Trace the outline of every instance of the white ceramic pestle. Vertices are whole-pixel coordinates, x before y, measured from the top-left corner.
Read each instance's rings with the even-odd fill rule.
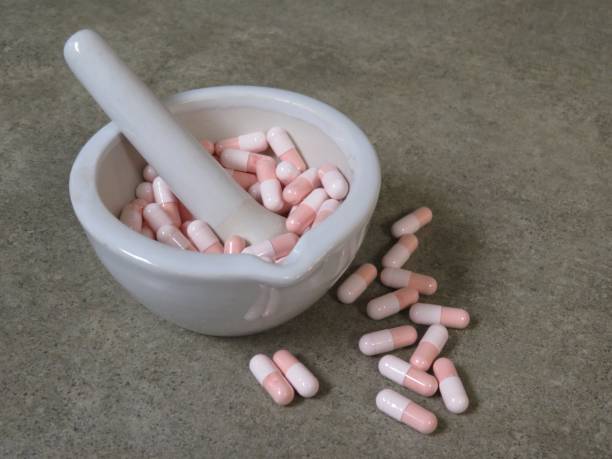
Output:
[[[253,244],[285,231],[284,218],[263,208],[232,180],[211,155],[203,150],[195,139],[174,118],[168,110],[125,64],[96,32],[85,29],[74,34],[66,42],[64,49],[65,60],[72,71],[105,112],[138,151],[166,181],[177,196],[195,216],[208,222],[222,239],[239,234]]]

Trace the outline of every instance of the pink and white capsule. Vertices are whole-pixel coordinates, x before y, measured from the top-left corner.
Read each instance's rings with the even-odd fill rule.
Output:
[[[312,229],[322,222],[334,212],[338,207],[340,203],[334,199],[325,200],[319,209],[313,222]]]
[[[207,139],[202,139],[200,142],[201,146],[209,153],[212,155],[216,154],[215,153],[215,143]]]
[[[409,426],[421,433],[426,434],[432,433],[437,427],[437,417],[432,413],[409,399],[390,389],[384,389],[377,394],[376,403],[378,409],[392,418]]]
[[[299,238],[295,233],[285,233],[268,240],[266,240],[250,246],[244,249],[241,253],[253,255],[260,257],[266,257],[275,260],[287,256],[296,244]]]
[[[135,194],[137,198],[142,199],[148,203],[151,203],[155,201],[154,194],[152,184],[148,182],[142,182],[136,187]]]
[[[249,365],[250,370],[260,384],[277,404],[284,406],[290,404],[294,397],[294,391],[291,385],[282,374],[280,370],[269,357],[262,354],[257,354],[250,360]]]
[[[410,308],[409,314],[411,321],[417,324],[424,324],[426,325],[439,324],[449,328],[463,329],[469,325],[470,321],[469,313],[464,309],[448,307],[433,304],[417,303]]]
[[[278,211],[282,209],[284,203],[282,198],[281,185],[275,174],[275,163],[271,158],[267,158],[258,161],[256,166],[257,178],[260,184],[260,188],[263,206],[272,211]]]
[[[373,299],[367,304],[367,314],[371,319],[378,320],[388,317],[397,313],[418,301],[419,295],[417,290],[408,287],[400,289]]]
[[[398,238],[403,235],[414,233],[431,221],[433,215],[431,210],[426,207],[422,207],[403,217],[392,225],[391,231],[394,237]]]
[[[283,199],[290,204],[295,205],[299,203],[320,184],[316,168],[310,168],[304,172],[286,186],[283,192]]]
[[[121,212],[119,217],[120,221],[133,230],[137,232],[141,232],[142,228],[143,220],[143,209],[142,202],[136,202],[132,201],[124,206]]]
[[[236,235],[231,237],[225,241],[224,250],[224,254],[239,254],[245,249],[246,245],[246,241],[241,237]]]
[[[259,160],[263,158],[268,158],[268,157],[260,154],[254,153],[248,151],[232,149],[228,148],[223,150],[219,156],[221,164],[226,168],[238,171],[254,173],[256,170],[256,165]]]
[[[429,397],[435,394],[438,388],[438,383],[435,377],[423,371],[416,368],[409,363],[393,355],[386,355],[380,359],[378,367],[380,373],[385,377],[423,396]]]
[[[381,273],[381,281],[386,287],[397,288],[409,287],[414,288],[422,294],[431,295],[435,293],[437,289],[437,282],[433,277],[398,268],[385,268]]]
[[[307,398],[315,396],[319,389],[319,382],[309,369],[287,350],[278,350],[273,356],[273,360],[293,387],[302,397]]]
[[[318,175],[325,190],[330,197],[334,199],[341,200],[345,198],[348,192],[349,188],[348,182],[336,166],[330,163],[326,163],[318,169]]]
[[[196,249],[186,236],[182,233],[180,229],[173,225],[165,225],[158,230],[156,234],[158,241],[170,246],[189,251],[196,251]]]
[[[438,356],[442,350],[448,339],[448,331],[444,326],[436,324],[430,326],[422,338],[410,359],[410,363],[420,370],[427,371],[431,366],[433,362]]]
[[[224,169],[244,190],[248,190],[250,186],[257,182],[257,178],[255,174],[224,168]]]
[[[171,190],[167,183],[159,176],[153,180],[153,189],[155,201],[157,203],[167,212],[175,226],[180,227],[181,221],[178,205],[178,200]]]
[[[469,400],[466,391],[453,363],[449,358],[441,358],[436,360],[433,366],[433,370],[438,382],[443,401],[448,411],[457,414],[463,413],[469,407]]]
[[[411,255],[418,247],[418,239],[412,234],[408,234],[401,237],[382,258],[382,265],[386,268],[400,268],[404,265]]]
[[[219,154],[226,149],[232,149],[243,150],[257,153],[265,151],[268,147],[265,134],[262,132],[252,132],[232,138],[224,139],[215,143],[215,152]]]
[[[279,127],[272,127],[267,132],[267,140],[271,148],[281,161],[287,161],[291,163],[301,172],[306,171],[306,164],[297,150],[296,147],[290,138],[286,130]]]
[[[149,182],[153,182],[153,181],[158,175],[156,170],[151,166],[147,164],[143,169],[143,170],[142,174],[145,181]]]
[[[301,235],[313,222],[319,209],[323,203],[328,197],[325,191],[321,188],[317,188],[310,193],[299,205],[298,208],[289,215],[286,220],[286,226],[287,230]]]
[[[407,325],[401,326],[369,333],[362,336],[359,341],[359,349],[364,354],[370,356],[388,352],[414,344],[417,339],[417,333],[414,327]]]
[[[172,225],[172,221],[167,213],[163,209],[160,204],[155,203],[151,203],[146,205],[143,211],[143,216],[145,220],[152,229],[154,233],[157,233],[160,228],[168,225]]]
[[[223,247],[216,235],[206,222],[199,220],[193,220],[187,227],[186,232],[189,238],[197,248],[199,252],[208,254],[217,253],[223,253]]]
[[[367,263],[362,265],[343,282],[337,289],[337,297],[342,303],[349,304],[353,303],[366,289],[376,277],[377,271],[376,267],[373,264]]]
[[[300,174],[299,170],[290,162],[286,161],[282,161],[277,164],[276,169],[276,175],[280,182],[285,186],[287,185],[297,178]]]
[[[259,182],[255,182],[248,188],[248,192],[257,202],[262,203],[261,190],[261,186]]]

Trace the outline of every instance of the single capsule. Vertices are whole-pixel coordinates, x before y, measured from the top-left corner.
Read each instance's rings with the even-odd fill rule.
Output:
[[[168,225],[172,225],[172,221],[167,213],[163,209],[159,204],[155,203],[151,203],[146,206],[143,211],[143,217],[155,234],[162,227]]]
[[[257,202],[262,203],[261,190],[261,185],[259,182],[255,182],[248,188],[248,192]]]
[[[146,222],[143,222],[141,233],[141,234],[150,239],[155,239],[155,235],[153,231],[150,227]]]
[[[429,397],[435,394],[438,388],[438,383],[435,377],[424,371],[417,369],[409,363],[393,355],[385,355],[380,360],[378,366],[379,372],[385,377],[425,397]]]
[[[294,397],[294,391],[292,387],[283,375],[279,369],[270,358],[262,354],[257,354],[250,360],[249,365],[250,370],[260,384],[268,393],[276,403],[283,406],[290,404]]]
[[[299,205],[298,208],[289,215],[286,220],[286,226],[287,230],[301,235],[313,222],[319,209],[323,203],[328,197],[325,191],[321,188],[317,188],[310,193]]]
[[[381,273],[381,282],[386,286],[392,288],[398,288],[409,287],[414,288],[422,294],[431,295],[435,293],[437,289],[437,282],[433,277],[398,268],[385,268]]]
[[[415,328],[409,325],[405,325],[369,333],[362,336],[359,341],[359,349],[364,354],[370,356],[388,352],[414,344],[417,339],[417,333]]]
[[[203,139],[199,141],[201,145],[209,154],[214,155],[215,153],[215,143],[207,139]]]
[[[277,180],[275,173],[275,164],[273,160],[269,158],[257,162],[256,171],[257,169],[257,180],[259,181],[262,200],[264,207],[272,211],[279,211],[283,206],[283,202],[280,182]]]
[[[267,132],[267,140],[271,148],[281,161],[287,161],[291,163],[301,172],[306,171],[306,164],[297,150],[296,147],[290,138],[286,130],[279,127],[272,127]]]
[[[235,149],[258,153],[265,151],[268,147],[265,134],[262,132],[253,132],[247,134],[241,135],[237,137],[225,139],[218,141],[215,145],[215,152],[219,154],[226,149]]]
[[[135,194],[137,198],[142,199],[148,203],[152,203],[155,199],[152,184],[149,182],[142,182],[136,187]]]
[[[286,378],[300,395],[305,398],[309,398],[315,396],[319,389],[319,382],[309,369],[287,350],[278,350],[273,356],[273,361],[280,369]]]
[[[432,211],[426,207],[422,207],[403,217],[392,225],[391,231],[394,237],[398,238],[406,234],[413,234],[432,220]]]
[[[458,375],[455,366],[451,360],[447,358],[441,358],[436,360],[433,366],[433,370],[438,382],[443,401],[448,411],[457,414],[463,413],[469,407],[469,400],[462,382]]]
[[[178,203],[179,214],[182,222],[187,221],[191,221],[195,219],[193,215],[185,205],[179,200]]]
[[[435,324],[429,327],[416,348],[410,359],[410,363],[420,370],[427,371],[431,366],[433,362],[442,350],[448,339],[448,331],[444,326]]]
[[[244,189],[247,190],[254,184],[257,182],[257,178],[255,174],[224,168],[227,173]]]
[[[417,303],[410,308],[409,314],[411,321],[417,324],[423,324],[428,325],[439,324],[449,328],[453,328],[462,329],[467,327],[470,322],[470,314],[464,309],[448,307],[433,304]]]
[[[419,295],[417,290],[413,288],[408,287],[406,288],[402,288],[395,291],[373,299],[367,304],[367,314],[371,319],[378,320],[388,317],[397,313],[418,301]]]
[[[197,248],[199,252],[210,254],[217,253],[223,253],[223,248],[217,236],[206,222],[199,220],[194,220],[186,227],[186,233],[190,239]]]
[[[319,209],[313,222],[312,229],[322,222],[334,212],[338,207],[340,203],[334,199],[327,199],[323,203]]]
[[[366,289],[376,277],[377,271],[376,267],[373,264],[367,263],[362,265],[343,282],[337,289],[337,297],[342,303],[349,304],[353,303]]]
[[[300,174],[299,170],[290,162],[286,161],[282,161],[277,164],[276,169],[276,175],[280,182],[285,186],[287,185],[297,178]]]
[[[377,394],[376,403],[378,409],[392,418],[409,426],[421,433],[426,434],[432,433],[437,427],[437,419],[434,414],[407,398],[392,390],[388,389],[384,389]]]
[[[137,232],[141,232],[142,228],[143,212],[143,208],[140,204],[133,201],[124,206],[119,216],[119,220],[131,229]]]
[[[404,265],[411,255],[418,247],[418,240],[414,234],[406,234],[399,239],[383,257],[382,262],[383,267],[388,268],[400,268]]]
[[[193,245],[189,240],[180,230],[180,229],[173,225],[167,225],[160,227],[156,234],[158,241],[170,246],[189,251],[197,251]]]
[[[341,200],[345,198],[348,192],[349,188],[348,182],[336,166],[330,163],[326,163],[318,169],[318,175],[325,190],[330,197],[334,199]]]
[[[143,169],[143,173],[142,174],[145,181],[149,182],[153,182],[153,181],[158,175],[156,170],[151,166],[147,164]]]
[[[180,213],[178,207],[178,200],[171,190],[167,183],[160,177],[156,177],[153,182],[153,187],[155,202],[161,205],[161,206],[167,213],[175,226],[179,227],[181,223]]]
[[[307,195],[320,185],[320,181],[318,177],[316,168],[310,168],[304,172],[287,185],[283,191],[283,199],[287,202],[293,205],[299,204]]]
[[[222,165],[229,169],[238,171],[254,173],[256,170],[256,163],[263,158],[270,158],[267,156],[242,150],[228,148],[221,151],[219,158]]]
[[[239,254],[245,249],[246,245],[246,241],[241,237],[236,235],[231,237],[225,241],[224,250],[224,254]]]
[[[266,257],[275,260],[287,256],[296,244],[299,238],[295,233],[285,233],[268,240],[266,240],[250,246],[244,249],[241,253],[253,255],[260,257]]]

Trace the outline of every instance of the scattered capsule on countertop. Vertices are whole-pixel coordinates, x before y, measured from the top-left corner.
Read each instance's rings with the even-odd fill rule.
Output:
[[[186,233],[190,239],[197,248],[199,252],[208,254],[219,253],[223,253],[223,247],[216,235],[207,223],[201,220],[194,220],[186,227]]]
[[[247,190],[253,185],[257,182],[257,178],[255,174],[224,168],[227,173],[245,190]]]
[[[342,303],[349,304],[353,303],[366,289],[372,282],[376,278],[377,270],[375,266],[369,263],[367,263],[362,265],[343,282],[337,289],[337,297]]]
[[[263,205],[268,209],[272,211],[278,211],[283,208],[283,203],[281,185],[275,174],[275,163],[273,159],[268,158],[257,161],[256,172],[257,170],[257,179],[260,184],[260,189]]]
[[[226,149],[230,149],[245,150],[251,152],[259,153],[265,151],[268,147],[265,134],[262,132],[252,132],[232,138],[224,139],[215,143],[215,152],[219,154]]]
[[[403,217],[392,225],[391,231],[394,237],[398,238],[403,235],[414,233],[427,224],[432,220],[432,211],[426,207],[422,207]]]
[[[306,169],[306,164],[297,150],[296,147],[290,138],[286,130],[280,127],[272,127],[267,132],[266,137],[270,147],[281,161],[287,161],[291,163],[302,173]]]
[[[143,211],[143,216],[145,220],[154,232],[155,234],[162,227],[168,225],[172,225],[172,221],[169,216],[159,204],[155,203],[150,204],[146,205]]]
[[[320,180],[319,180],[316,168],[311,168],[305,171],[286,186],[282,195],[284,201],[294,205],[298,204],[311,192],[320,185]]]
[[[424,295],[431,295],[435,293],[437,289],[437,282],[433,277],[398,268],[386,268],[382,270],[380,278],[382,283],[386,286],[392,288],[400,288],[409,287],[414,288]]]
[[[199,141],[201,145],[209,154],[214,155],[215,153],[215,143],[207,139],[203,139]]]
[[[264,241],[263,241],[250,246],[244,249],[241,253],[253,255],[260,257],[265,257],[274,260],[287,256],[296,244],[299,238],[295,233],[285,233]]]
[[[277,164],[276,169],[276,175],[280,182],[285,186],[287,185],[297,178],[300,174],[299,170],[295,166],[294,164],[288,161],[282,161]]]
[[[435,394],[438,388],[438,383],[435,377],[424,371],[420,370],[409,363],[393,355],[386,355],[381,358],[378,365],[379,372],[385,377],[425,397],[429,397]]]
[[[155,201],[154,195],[153,188],[151,183],[146,181],[141,183],[136,187],[135,194],[137,198],[145,200],[147,203],[151,203]]]
[[[231,237],[225,241],[224,250],[224,254],[239,254],[245,249],[246,245],[246,241],[241,237],[236,235]]]
[[[335,199],[327,199],[320,207],[312,224],[312,228],[316,227],[316,226],[322,222],[334,212],[338,208],[340,203]]]
[[[255,182],[248,188],[248,192],[253,198],[254,199],[261,204],[262,203],[261,192],[261,186],[259,182]]]
[[[326,163],[318,169],[318,175],[323,187],[330,197],[337,200],[341,200],[345,198],[348,192],[349,188],[348,182],[336,166],[330,163]]]
[[[159,176],[154,179],[152,187],[154,194],[155,202],[161,205],[162,208],[167,212],[175,226],[179,227],[181,223],[180,213],[178,207],[178,200],[166,182]]]
[[[136,202],[132,201],[123,207],[119,217],[120,221],[133,230],[138,232],[142,232],[143,207],[141,202]]]
[[[282,374],[280,370],[269,357],[262,354],[257,354],[250,360],[249,365],[250,370],[260,384],[278,405],[288,405],[294,399],[294,391],[291,385]]]
[[[430,326],[422,338],[410,359],[410,363],[420,370],[427,371],[431,366],[433,362],[441,352],[448,339],[448,331],[444,326],[436,324]]]
[[[222,151],[219,156],[220,163],[226,168],[237,171],[254,173],[256,170],[256,163],[263,158],[269,158],[267,156],[247,151],[228,148]]]
[[[315,396],[319,389],[319,382],[309,369],[287,350],[278,350],[273,356],[273,361],[280,369],[286,378],[300,395],[305,398],[309,398]]]
[[[417,324],[423,324],[428,325],[439,324],[449,328],[453,328],[462,329],[467,327],[470,322],[470,314],[464,309],[448,307],[433,304],[417,303],[411,306],[409,313],[411,321]]]
[[[362,336],[359,341],[359,349],[364,354],[370,356],[388,352],[414,344],[417,339],[417,333],[415,328],[409,325],[405,325],[369,333]]]
[[[156,235],[158,241],[170,246],[178,248],[189,251],[196,251],[196,249],[186,236],[182,233],[180,229],[173,225],[164,225],[157,231]]]
[[[149,182],[153,182],[154,179],[158,176],[157,172],[152,166],[147,164],[143,169],[143,173],[142,174],[145,181]]]
[[[328,197],[326,192],[321,188],[317,188],[311,192],[287,218],[285,222],[287,230],[301,235],[313,222],[319,209],[323,203]]]
[[[444,403],[448,411],[457,414],[463,413],[469,407],[469,400],[463,384],[452,361],[447,358],[441,358],[436,360],[433,366],[433,370],[438,382],[441,395]]]
[[[384,256],[382,259],[382,266],[386,268],[400,268],[404,265],[411,255],[418,247],[418,240],[414,234],[406,234],[399,239]]]
[[[379,410],[396,420],[403,423],[424,434],[431,434],[437,427],[437,417],[432,413],[409,399],[390,389],[384,389],[378,393],[376,400],[376,404]]]
[[[417,289],[406,287],[373,299],[367,304],[367,314],[371,319],[378,320],[388,317],[397,313],[418,301],[419,295]]]

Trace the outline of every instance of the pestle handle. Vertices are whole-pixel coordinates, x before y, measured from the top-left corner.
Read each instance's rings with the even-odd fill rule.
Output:
[[[71,70],[104,111],[139,152],[157,171],[170,186],[177,196],[195,216],[208,222],[223,239],[239,234],[252,243],[270,238],[284,231],[284,219],[260,206],[237,184],[233,181],[210,154],[204,151],[190,133],[177,122],[168,110],[151,91],[125,64],[96,32],[86,29],[77,32],[68,39],[64,47],[64,57]]]

